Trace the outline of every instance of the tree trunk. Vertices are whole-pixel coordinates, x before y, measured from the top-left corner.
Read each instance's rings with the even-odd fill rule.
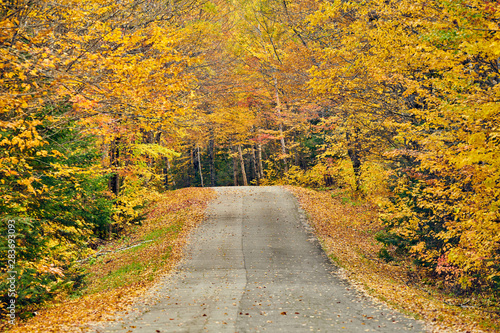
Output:
[[[252,162],[253,178],[257,180],[257,185],[261,184],[260,183],[260,174],[257,166],[257,162],[255,150],[255,145],[252,145],[251,150],[252,150],[252,154],[251,158]]]
[[[281,123],[279,127],[280,133],[280,139],[282,151],[282,158],[284,166],[284,169],[285,173],[288,172],[288,162],[286,156],[286,146],[284,137],[283,132],[282,125]]]
[[[288,164],[286,156],[286,145],[283,132],[282,113],[282,108],[281,101],[279,96],[279,92],[277,79],[274,75],[275,95],[276,109],[277,109],[279,121],[279,127],[280,139],[282,154],[282,158],[284,166],[284,171],[288,173]]]
[[[215,142],[213,138],[213,137],[209,140],[209,154],[210,174],[210,183],[211,187],[215,187],[216,185],[216,178],[215,159]],[[212,135],[213,136],[213,132]]]
[[[188,187],[191,187],[196,181],[196,175],[198,168],[196,156],[196,149],[194,146],[193,148],[190,152],[190,160],[192,167],[193,168],[189,168],[188,173]]]
[[[119,146],[120,138],[118,137],[114,139],[111,145],[111,149],[109,150],[110,158],[110,165],[114,171],[109,181],[109,187],[110,191],[116,195],[118,195],[120,190],[120,182],[118,170],[120,153]]]
[[[150,144],[154,143],[155,136],[154,135],[153,131],[147,131],[145,134],[145,144]],[[153,168],[154,161],[154,157],[153,157],[148,154],[146,155],[147,159],[147,164],[150,170]],[[147,179],[146,183],[148,183],[150,179]]]
[[[112,193],[118,196],[120,191],[120,177],[118,172],[120,152],[120,146],[119,148],[120,141],[120,137],[116,137],[113,141],[109,150],[110,163],[110,167],[112,168],[114,172],[110,178],[108,183],[108,187]],[[109,222],[108,227],[108,240],[111,240],[112,236],[112,224],[113,223]]]
[[[232,156],[233,162],[233,180],[234,186],[238,186],[238,170],[237,159],[235,151],[235,147],[232,148],[233,152]]]
[[[163,170],[164,180],[164,185],[167,190],[169,189],[169,181],[170,165],[169,160],[167,156],[165,156],[164,159],[164,166]]]
[[[247,178],[246,176],[245,165],[243,157],[241,145],[238,145],[238,149],[240,162],[241,169],[243,181],[243,185],[246,186],[248,186]]]
[[[204,187],[204,182],[202,170],[202,167],[200,155],[200,149],[198,144],[197,148],[197,152],[198,166],[199,171],[198,169],[200,175],[201,187]]]
[[[109,166],[107,162],[108,162],[108,158],[110,157],[110,144],[103,144],[102,150],[101,163],[103,167],[107,167]],[[102,138],[103,140],[105,139],[103,138]]]
[[[260,175],[260,177],[258,178],[263,179],[264,177],[263,169],[262,158],[262,146],[263,145],[259,144],[257,146],[258,156],[257,154],[258,160],[258,166],[259,170],[258,171]]]
[[[361,150],[360,143],[358,139],[358,135],[359,130],[354,128],[354,137],[350,135],[350,134],[347,130],[346,134],[346,138],[348,146],[347,152],[350,159],[352,163],[355,177],[355,190],[358,191],[360,190],[360,185],[361,163],[360,154]]]

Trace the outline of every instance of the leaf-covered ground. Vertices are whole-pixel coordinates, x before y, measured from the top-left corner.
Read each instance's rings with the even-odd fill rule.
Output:
[[[34,317],[13,327],[9,332],[81,332],[81,328],[94,322],[109,320],[117,311],[127,311],[136,297],[140,296],[148,288],[173,269],[181,257],[183,247],[190,231],[204,219],[207,203],[216,195],[211,189],[191,188],[164,193],[159,201],[149,209],[148,215],[142,226],[138,226],[132,229],[121,239],[108,243],[97,251],[97,255],[84,262],[83,267],[88,274],[85,279],[85,288],[79,291],[78,295],[66,295],[37,313]]]
[[[400,262],[388,264],[377,257],[381,246],[374,238],[375,233],[383,229],[377,218],[377,212],[375,208],[350,197],[345,193],[340,191],[317,191],[296,187],[286,186],[299,200],[300,204],[307,214],[309,222],[315,231],[329,257],[338,265],[343,268],[343,273],[358,287],[404,313],[415,316],[426,321],[431,332],[498,332],[500,328],[499,315],[470,305],[469,300],[460,299],[452,295],[445,295],[422,284],[416,279],[411,279],[411,267],[410,263]]]

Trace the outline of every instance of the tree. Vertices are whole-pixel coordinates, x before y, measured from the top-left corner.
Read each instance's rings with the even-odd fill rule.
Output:
[[[498,231],[497,227],[498,215],[498,142],[494,125],[498,120],[498,47],[498,4],[483,2],[380,2],[369,3],[345,2],[326,3],[311,19],[320,32],[334,37],[335,49],[325,51],[331,65],[315,68],[312,87],[317,93],[341,96],[341,105],[350,109],[348,114],[362,121],[380,125],[386,156],[398,173],[394,204],[390,209],[394,215],[387,216],[388,228],[393,236],[386,238],[387,244],[398,238],[398,244],[433,274],[447,276],[464,288],[476,284],[490,285],[498,282]]]
[[[191,9],[197,5],[197,1],[123,1],[118,4],[111,1],[71,1],[48,2],[36,1],[3,1],[0,5],[0,125],[0,145],[2,149],[0,158],[2,227],[6,227],[9,219],[17,222],[17,263],[19,268],[21,304],[42,302],[61,289],[71,285],[75,278],[69,271],[72,262],[89,251],[93,238],[113,235],[111,225],[137,219],[139,212],[133,208],[140,206],[144,199],[141,195],[158,175],[164,157],[175,154],[164,145],[169,144],[169,138],[180,135],[179,127],[171,125],[183,117],[190,104],[188,91],[195,78],[187,69],[199,61],[188,46],[197,32],[196,27],[187,24]],[[112,172],[113,197],[106,187],[108,170]],[[130,191],[137,183],[145,187],[139,191]],[[6,272],[7,265],[2,265],[2,275]]]

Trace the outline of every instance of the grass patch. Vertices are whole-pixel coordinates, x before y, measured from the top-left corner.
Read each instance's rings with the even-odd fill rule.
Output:
[[[172,246],[168,246],[170,247],[167,247],[167,251],[162,255],[161,259],[164,260],[168,260],[170,257],[172,253],[172,248],[173,250]]]
[[[349,197],[342,197],[341,200],[342,204],[348,204],[352,206],[358,206],[359,204],[351,198]]]
[[[123,266],[119,268],[115,271],[111,271],[108,275],[102,278],[102,289],[104,290],[112,288],[116,288],[124,286],[136,281],[134,281],[134,277],[140,275],[144,271],[145,265],[139,262],[134,262],[127,265]]]
[[[343,268],[343,264],[342,264],[341,260],[332,253],[331,252],[328,256],[332,262],[333,262],[338,266]]]
[[[164,237],[167,232],[166,228],[159,228],[159,229],[151,231],[149,234],[145,235],[143,239],[146,240],[156,240],[161,238]]]

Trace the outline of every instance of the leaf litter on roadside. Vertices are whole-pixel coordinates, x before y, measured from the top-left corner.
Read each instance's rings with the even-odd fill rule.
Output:
[[[147,220],[141,225],[132,228],[123,238],[107,243],[101,251],[110,253],[84,263],[87,273],[85,289],[80,290],[81,296],[65,295],[38,311],[36,316],[24,322],[20,322],[9,331],[13,333],[35,332],[81,332],[84,328],[101,321],[110,321],[115,313],[130,311],[135,299],[141,295],[164,275],[172,271],[181,258],[183,248],[189,234],[204,218],[208,202],[216,196],[212,189],[192,188],[186,188],[164,193],[158,201],[149,208]],[[116,250],[142,242],[141,245],[121,251]]]
[[[307,214],[309,222],[328,256],[340,268],[339,275],[350,280],[357,288],[373,296],[404,313],[426,321],[428,330],[432,332],[481,332],[493,330],[500,325],[498,314],[486,312],[478,308],[468,308],[449,305],[461,303],[457,298],[453,303],[443,300],[443,296],[431,290],[425,290],[425,286],[409,283],[407,274],[410,262],[401,262],[397,264],[388,264],[378,259],[378,254],[382,246],[374,238],[375,233],[382,229],[382,225],[379,221],[377,209],[368,203],[358,199],[356,204],[350,204],[341,199],[341,195],[348,195],[340,190],[324,191],[318,191],[292,186],[284,186],[296,196],[301,206]]]

